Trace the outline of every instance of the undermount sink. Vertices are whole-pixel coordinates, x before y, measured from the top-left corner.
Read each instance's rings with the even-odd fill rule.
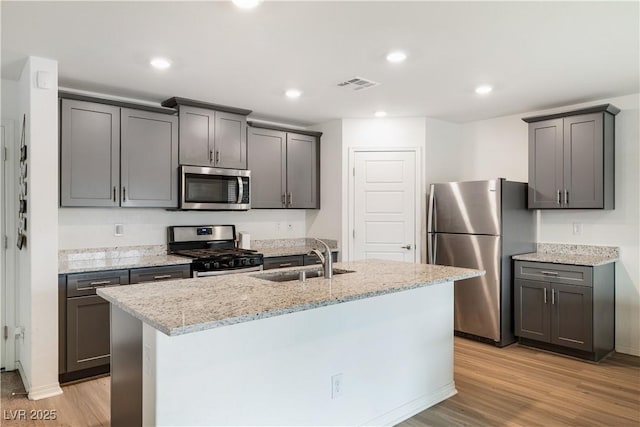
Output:
[[[283,282],[297,280],[302,280],[302,276],[301,273],[305,273],[306,278],[314,278],[323,277],[324,273],[322,269],[315,269],[311,270],[304,270],[280,272],[270,272],[251,275],[252,277],[275,282]],[[351,270],[337,269],[333,269],[333,274],[336,275],[355,272]]]

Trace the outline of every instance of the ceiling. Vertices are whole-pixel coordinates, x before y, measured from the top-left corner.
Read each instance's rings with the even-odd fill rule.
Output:
[[[390,117],[427,116],[454,122],[466,122],[640,92],[639,2],[332,2],[280,2],[267,0],[254,10],[240,10],[228,2],[2,2],[2,78],[17,79],[26,56],[31,55],[55,59],[59,62],[59,86],[157,102],[173,95],[254,110],[252,117],[302,125],[318,123],[337,118],[369,118],[378,110],[386,110]],[[338,83],[358,75],[382,84],[359,92],[337,87]],[[164,72],[150,68],[149,58],[160,55],[170,58],[174,65]],[[384,57],[391,49],[403,49],[409,58],[402,64],[389,64]],[[473,92],[478,84],[491,84],[495,91],[482,97]],[[286,98],[283,91],[294,86],[304,92],[297,101]]]

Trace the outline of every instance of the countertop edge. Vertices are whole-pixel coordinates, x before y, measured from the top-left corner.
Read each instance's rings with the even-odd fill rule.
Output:
[[[128,308],[116,299],[112,299],[107,293],[109,289],[98,289],[97,294],[120,309],[168,336],[177,336],[221,327],[293,313],[337,304],[380,296],[387,294],[396,293],[438,284],[477,277],[487,273],[483,270],[475,272],[471,272],[464,274],[454,275],[425,282],[408,285],[400,285],[397,287],[364,293],[350,296],[343,298],[339,298],[308,303],[275,310],[267,311],[250,315],[246,315],[181,327],[173,328],[168,328],[155,322],[147,317]]]
[[[530,253],[528,254],[513,255],[511,259],[525,261],[545,263],[570,265],[585,266],[590,266],[592,267],[604,265],[612,263],[619,262],[620,258],[618,257],[610,257],[595,261],[584,261],[567,259],[562,257],[567,255],[560,255],[553,257],[555,254],[546,254],[543,256],[551,256],[554,258],[546,259],[537,253]],[[569,255],[573,257],[587,257],[587,255]]]

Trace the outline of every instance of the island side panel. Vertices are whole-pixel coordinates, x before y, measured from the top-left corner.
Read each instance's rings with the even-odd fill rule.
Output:
[[[111,303],[111,427],[120,427],[137,426],[142,425],[142,375],[143,363],[142,359],[143,331],[142,322],[115,306]]]
[[[453,283],[448,282],[405,291],[178,336],[169,337],[144,324],[145,361],[144,424],[171,425],[393,425],[455,394],[453,375]],[[342,394],[332,399],[332,376],[342,374]]]

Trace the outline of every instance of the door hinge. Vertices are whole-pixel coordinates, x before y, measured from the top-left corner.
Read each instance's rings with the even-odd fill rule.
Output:
[[[8,249],[8,236],[6,235],[4,235],[3,240],[4,249]]]
[[[352,233],[353,238],[357,237],[356,236],[356,233],[355,228]]]
[[[352,173],[355,178],[355,167],[353,167],[352,172]]]
[[[7,161],[8,159],[8,151],[7,147],[3,147],[3,161]]]
[[[8,339],[8,326],[5,325],[3,328],[3,335],[5,340]]]

